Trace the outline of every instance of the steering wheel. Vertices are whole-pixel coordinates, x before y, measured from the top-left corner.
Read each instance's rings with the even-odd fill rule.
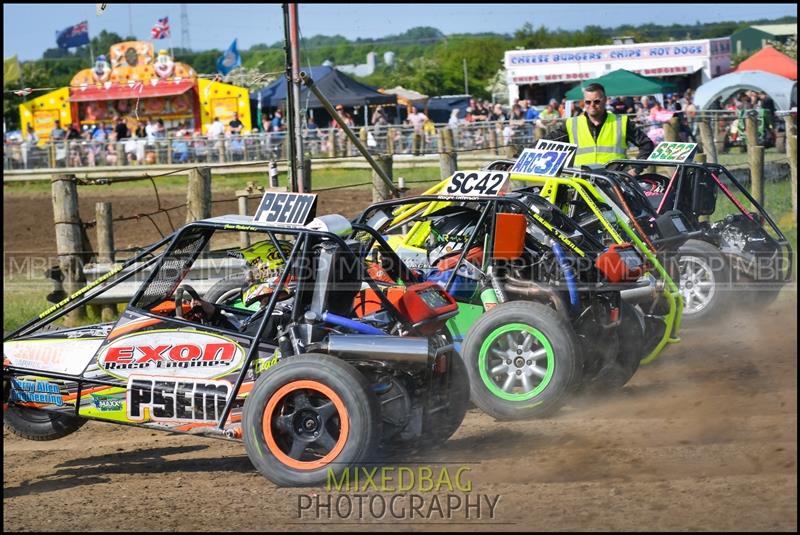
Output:
[[[184,319],[182,306],[184,299],[184,294],[188,293],[191,298],[197,300],[201,299],[198,293],[194,288],[189,285],[184,284],[177,288],[175,294],[175,302],[176,308],[175,313],[177,318]]]

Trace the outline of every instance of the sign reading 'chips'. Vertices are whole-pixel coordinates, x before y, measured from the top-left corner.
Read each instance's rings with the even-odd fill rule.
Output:
[[[304,226],[315,214],[317,194],[309,194],[266,192],[262,198],[254,217],[254,222],[278,224],[289,226]]]

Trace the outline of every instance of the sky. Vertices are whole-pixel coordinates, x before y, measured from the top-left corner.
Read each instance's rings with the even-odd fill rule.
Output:
[[[535,28],[542,24],[551,29],[578,30],[590,24],[611,27],[626,24],[688,24],[725,21],[738,21],[796,15],[797,3],[777,4],[495,4],[313,4],[300,3],[298,14],[301,37],[340,34],[350,39],[382,37],[403,32],[416,26],[433,26],[445,34],[491,32],[511,34],[529,21]],[[152,26],[158,19],[168,16],[172,30],[171,46],[182,46],[181,4],[110,4],[101,16],[96,15],[96,4],[3,4],[4,58],[16,55],[22,61],[38,59],[46,49],[56,47],[55,36],[58,31],[84,20],[88,21],[90,38],[105,30],[115,32],[124,37],[131,32],[139,39],[149,39]],[[282,9],[279,4],[185,4],[189,23],[189,42],[193,50],[225,49],[237,38],[240,51],[259,43],[272,44],[283,39]],[[170,46],[170,38],[156,44]]]

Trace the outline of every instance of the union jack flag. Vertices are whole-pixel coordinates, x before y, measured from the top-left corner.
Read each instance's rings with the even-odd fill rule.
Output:
[[[171,37],[169,24],[168,17],[158,20],[151,30],[151,35],[153,39],[161,39]]]

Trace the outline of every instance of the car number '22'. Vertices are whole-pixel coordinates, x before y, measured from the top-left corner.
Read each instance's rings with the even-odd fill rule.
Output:
[[[452,176],[445,189],[445,194],[452,195],[483,195],[487,196],[498,195],[508,178],[509,173],[505,172],[491,171],[476,171],[474,172],[457,172]]]

